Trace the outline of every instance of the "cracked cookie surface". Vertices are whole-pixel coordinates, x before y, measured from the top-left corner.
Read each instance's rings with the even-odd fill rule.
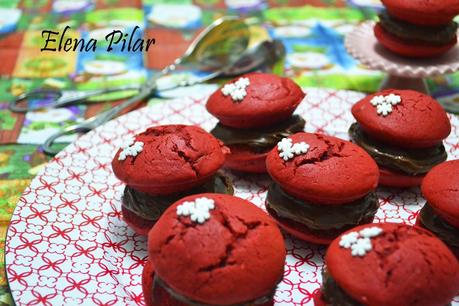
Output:
[[[130,157],[122,161],[118,161],[119,150],[115,155],[112,164],[115,175],[126,184],[140,191],[156,195],[161,195],[184,191],[205,182],[223,165],[225,158],[225,149],[217,139],[199,127],[183,125],[164,125],[150,128],[135,136],[136,141],[140,141],[144,143],[143,151],[135,157]]]
[[[250,83],[246,89],[247,94],[242,101],[234,102],[230,96],[224,96],[220,88],[209,97],[206,107],[209,112],[220,120],[221,124],[231,127],[240,128],[247,128],[268,126],[289,118],[306,95],[297,84],[288,78],[283,78],[276,75],[263,73],[252,73],[242,76],[249,79]],[[228,82],[232,83],[240,79],[238,78]]]
[[[282,235],[272,219],[260,209],[248,201],[239,198],[226,195],[208,194],[201,194],[184,198],[176,203],[167,210],[149,234],[149,256],[155,267],[155,273],[171,288],[178,293],[193,300],[213,305],[228,305],[246,302],[271,293],[281,279],[283,274],[285,255],[285,249]],[[191,201],[200,197],[206,197],[214,200],[215,208],[210,211],[211,218],[202,224],[193,223],[189,218],[176,215],[176,207],[186,201]]]
[[[277,148],[273,149],[267,156],[267,169],[272,178],[289,194],[299,199],[325,205],[337,205],[350,202],[361,198],[376,188],[379,176],[379,171],[375,162],[363,149],[352,143],[335,137],[320,134],[304,133],[298,133],[291,136],[293,143],[306,142],[310,147],[306,154],[299,155],[285,162],[279,155]]]
[[[418,227],[392,223],[383,223],[357,227],[350,231],[359,231],[366,227],[376,226],[384,230],[381,234],[371,239],[372,249],[363,256],[352,256],[350,250],[340,247],[338,239],[334,240],[328,249],[325,259],[327,270],[338,286],[344,290],[353,300],[366,305],[385,305],[389,306],[424,305],[447,305],[459,290],[459,264],[449,249],[437,238],[429,232]]]

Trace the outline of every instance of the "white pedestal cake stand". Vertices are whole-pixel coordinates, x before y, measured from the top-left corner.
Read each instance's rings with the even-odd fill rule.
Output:
[[[382,83],[380,89],[392,88],[401,89],[411,89],[430,94],[425,80],[426,78],[455,72],[459,70],[459,46],[457,45],[445,54],[439,57],[427,59],[415,59],[398,56],[384,48],[376,39],[373,32],[375,21],[367,21],[356,27],[355,30],[346,35],[345,40],[345,44],[346,48],[351,55],[369,68],[386,72],[388,75]]]

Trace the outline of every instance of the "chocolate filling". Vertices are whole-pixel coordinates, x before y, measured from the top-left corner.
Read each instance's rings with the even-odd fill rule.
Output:
[[[210,133],[214,136],[222,141],[226,145],[243,145],[248,146],[254,149],[271,149],[283,138],[304,130],[305,121],[300,115],[293,115],[288,119],[274,126],[262,129],[238,129],[225,126],[219,123],[215,127]]]
[[[188,191],[181,193],[164,196],[154,196],[136,190],[128,186],[125,187],[124,193],[122,199],[122,204],[125,208],[144,219],[156,222],[165,210],[173,203],[182,198],[193,194],[206,193],[215,193],[228,194],[232,195],[234,191],[231,180],[227,177],[219,173],[217,173],[207,182]]]
[[[436,45],[442,45],[450,43],[456,36],[457,28],[458,26],[456,22],[452,21],[448,25],[434,27],[422,26],[411,24],[395,18],[389,15],[387,11],[382,11],[379,15],[380,22],[379,23],[383,29],[401,39],[412,41],[423,42]]]
[[[443,144],[431,148],[415,149],[406,149],[379,143],[366,134],[358,123],[353,123],[349,130],[349,134],[352,140],[366,151],[375,160],[378,165],[413,176],[424,174],[431,170],[435,166],[447,160],[447,154]]]
[[[158,287],[161,287],[163,289],[174,299],[187,305],[194,306],[211,306],[213,305],[203,303],[190,299],[185,296],[181,295],[176,292],[171,288],[155,274],[154,279],[152,290],[153,292],[153,302],[158,305],[162,305],[163,299],[168,299],[163,295],[160,290],[154,290]],[[272,300],[274,296],[277,285],[268,295],[260,297],[251,301],[245,302],[246,303],[227,305],[230,306],[255,306],[264,304]]]
[[[293,221],[307,227],[311,232],[321,235],[327,235],[335,236],[343,231],[358,225],[371,221],[379,207],[378,200],[374,192],[371,192],[361,199],[342,205],[320,205],[300,200],[289,195],[277,184],[273,183],[269,188],[266,201],[266,207],[281,219],[287,220],[288,222]]]
[[[349,296],[347,294],[336,282],[331,276],[326,269],[326,266],[322,271],[322,285],[321,289],[322,293],[322,298],[326,305],[341,306],[364,306],[358,302],[354,300]]]
[[[435,212],[429,204],[427,202],[420,212],[420,219],[422,223],[425,227],[436,235],[449,246],[453,248],[459,248],[459,229],[451,225]]]

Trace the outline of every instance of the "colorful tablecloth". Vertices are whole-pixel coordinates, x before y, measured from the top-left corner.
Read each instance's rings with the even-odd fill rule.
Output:
[[[290,76],[304,87],[323,87],[371,92],[377,89],[384,75],[367,69],[354,60],[344,49],[343,36],[362,20],[375,18],[375,11],[382,8],[378,0],[253,0],[249,1],[233,0],[177,0],[173,1],[145,0],[0,0],[0,258],[0,305],[12,305],[6,281],[3,264],[4,239],[9,221],[21,192],[49,159],[41,152],[40,145],[50,135],[70,125],[89,117],[118,102],[102,103],[92,102],[88,104],[22,114],[11,113],[7,106],[9,101],[21,93],[42,86],[83,90],[103,88],[140,83],[182,54],[190,42],[200,30],[217,18],[229,14],[250,17],[262,25],[262,32],[285,43],[286,55],[275,72]],[[155,38],[155,43],[148,52],[125,52],[118,50],[108,53],[104,47],[95,52],[39,52],[44,43],[43,30],[63,31],[66,26],[70,27],[68,37],[81,39],[102,38],[113,29],[123,29],[126,33],[138,26],[136,37]],[[459,86],[459,73],[429,80],[429,85],[434,95],[448,99],[456,99]],[[185,90],[178,90],[169,94],[178,95],[193,91],[203,91],[202,86]],[[110,98],[118,101],[128,92]]]

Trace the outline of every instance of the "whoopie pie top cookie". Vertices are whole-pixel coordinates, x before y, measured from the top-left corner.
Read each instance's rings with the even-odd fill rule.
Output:
[[[162,195],[181,192],[201,184],[211,177],[224,164],[226,148],[214,137],[199,127],[183,125],[164,125],[150,128],[134,137],[134,139],[118,150],[112,162],[113,171],[118,178],[129,186],[137,190],[154,195]]]
[[[429,232],[421,228],[402,224],[388,223],[359,226],[348,231],[333,241],[328,250],[325,257],[326,270],[321,294],[331,300],[337,291],[334,287],[338,286],[353,300],[364,305],[376,305],[399,306],[414,305],[418,306],[447,305],[459,290],[459,263],[445,244]],[[334,282],[326,281],[330,276]]]
[[[206,106],[208,111],[213,115],[218,118],[221,124],[227,126],[237,128],[256,128],[268,126],[289,118],[303,99],[305,95],[301,88],[290,79],[277,76],[272,74],[260,73],[250,73],[229,82],[210,96]]]
[[[445,111],[439,103],[431,97],[422,93],[411,90],[403,90],[389,89],[367,96],[352,106],[352,113],[355,118],[364,131],[373,138],[386,143],[409,149],[418,148],[425,148],[432,147],[439,144],[448,136],[451,131],[451,124]]]
[[[452,21],[455,16],[459,13],[459,0],[386,0],[382,0],[383,5],[387,8],[391,15],[410,23],[419,25],[436,26],[444,25]]]
[[[267,155],[267,169],[273,180],[277,183],[288,193],[302,200],[320,204],[338,205],[348,203],[363,197],[376,188],[379,177],[379,170],[374,160],[360,147],[350,142],[334,137],[320,134],[304,133],[297,133],[284,140]]]
[[[425,197],[428,203],[438,215],[439,215],[449,223],[455,227],[459,227],[459,160],[454,160],[452,161],[448,161],[434,167],[426,176],[423,180],[421,188],[423,196]]]
[[[196,302],[212,305],[226,305],[241,304],[267,296],[272,296],[277,285],[283,277],[284,263],[286,254],[284,241],[280,231],[273,220],[259,208],[247,201],[233,196],[207,193],[185,197],[169,207],[150,232],[148,239],[148,253],[157,277],[177,294]]]

